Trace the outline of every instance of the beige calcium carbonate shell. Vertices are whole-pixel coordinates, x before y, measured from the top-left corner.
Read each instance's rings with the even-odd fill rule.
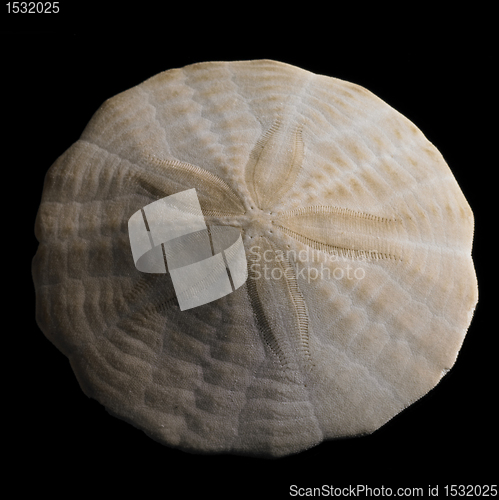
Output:
[[[472,259],[473,215],[443,156],[410,121],[362,87],[272,60],[233,62],[208,62],[166,71],[103,103],[78,140],[56,161],[47,174],[36,226],[39,248],[32,266],[37,296],[37,321],[44,333],[69,359],[83,391],[110,411],[165,444],[191,451],[281,456],[307,449],[326,439],[370,433],[432,389],[454,364],[477,302],[477,286]],[[249,277],[245,284],[224,298],[181,312],[169,275],[138,272],[132,257],[127,223],[132,214],[156,200],[195,187],[207,224],[240,228],[248,262]]]

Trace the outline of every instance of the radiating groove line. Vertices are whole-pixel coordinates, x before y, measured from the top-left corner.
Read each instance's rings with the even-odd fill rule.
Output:
[[[320,205],[311,207],[301,208],[279,213],[276,218],[287,218],[304,215],[321,213],[326,214],[333,214],[351,217],[354,218],[360,218],[383,223],[391,223],[400,222],[400,220],[393,218],[382,217],[365,212],[361,212],[346,208],[330,206],[322,206]]]
[[[147,159],[158,166],[167,167],[179,173],[180,176],[190,174],[202,181],[222,190],[233,202],[241,207],[241,212],[244,212],[242,204],[238,196],[226,182],[214,174],[194,165],[176,160],[167,160],[158,158],[152,155],[147,155]]]
[[[219,210],[206,210],[202,206],[204,214],[209,216],[232,217],[235,215],[241,215],[245,213],[242,203],[238,196],[223,180],[207,171],[193,165],[175,160],[162,160],[149,154],[146,158],[150,160],[157,166],[170,166],[183,176],[185,181],[189,173],[202,175],[199,184],[203,180],[207,182],[214,181],[214,185],[224,190],[224,192],[239,209],[238,213]],[[149,194],[156,198],[160,198],[174,193],[168,193],[147,181],[147,177],[151,174],[145,169],[143,164],[130,163],[130,160],[125,158],[86,138],[80,141],[105,152],[107,155],[118,158],[122,161],[128,163],[128,172],[125,174],[126,178],[126,183],[136,184],[143,189]],[[77,200],[71,200],[76,203],[89,203],[93,200],[88,200],[81,202]],[[184,165],[193,168],[181,171]],[[57,202],[54,199],[54,203],[61,204],[64,202]],[[50,173],[53,175],[55,171]]]
[[[299,287],[294,267],[286,257],[282,256],[282,257],[279,263],[283,269],[283,274],[296,314],[298,334],[299,348],[303,353],[307,367],[310,371],[313,365],[310,351],[309,322],[308,310],[302,293]]]
[[[123,300],[122,304],[123,311],[122,316],[117,324],[131,316],[147,306],[160,311],[172,306],[173,304],[178,306],[178,302],[172,286],[169,291],[165,286],[164,275],[154,277],[149,274],[141,273],[140,277],[134,282],[132,287],[128,290],[123,292]],[[162,286],[158,291],[157,284],[162,282]]]
[[[123,332],[127,332],[126,336],[137,341],[140,341],[151,354],[155,354],[154,348],[145,340],[135,334],[136,330],[130,327],[133,325],[137,325],[139,331],[142,325],[148,322],[155,313],[164,313],[173,307],[179,307],[177,299],[175,295],[171,295],[164,291],[158,293],[154,286],[155,280],[151,280],[150,277],[140,277],[129,291],[124,294],[124,303],[118,319],[114,324],[109,326],[104,335],[109,332],[112,336],[113,328],[117,328]],[[112,337],[107,339],[118,349],[122,350]]]
[[[221,218],[228,217],[232,218],[241,214],[236,214],[232,212],[227,212],[220,210],[211,210],[207,209],[202,206],[202,211],[204,216],[207,217],[217,217]]]
[[[152,307],[163,308],[164,305],[177,300],[174,291],[171,289],[171,295],[165,297],[166,294],[162,291],[160,292],[156,289],[157,281],[149,275],[144,275],[144,277],[142,276],[136,281],[131,289],[124,293],[124,304],[127,309],[124,313],[125,315],[120,319],[126,319],[127,315],[130,315],[140,309],[145,307],[146,304]],[[160,279],[161,281],[164,276],[162,275]]]
[[[278,224],[274,225],[290,236],[304,244],[316,250],[351,259],[374,260],[386,259],[397,260],[402,260],[400,257],[392,254],[384,253],[373,250],[360,250],[325,244],[301,235],[285,227]]]
[[[249,160],[245,167],[246,173],[246,184],[251,193],[253,199],[256,205],[260,208],[262,208],[262,201],[258,195],[258,191],[255,191],[254,186],[258,186],[256,177],[257,175],[257,167],[264,150],[267,144],[272,137],[278,130],[281,124],[281,120],[277,118],[268,130],[260,136],[250,154]]]
[[[139,278],[134,282],[133,286],[128,290],[123,292],[123,297],[125,300],[125,302],[130,302],[132,303],[142,296],[143,296],[146,291],[151,288],[151,280],[147,278],[145,274],[140,274]]]
[[[280,346],[272,330],[267,318],[256,287],[256,280],[251,277],[251,264],[248,260],[248,278],[246,282],[246,285],[257,327],[264,342],[272,353],[274,354],[282,368],[287,368],[288,363],[284,351]]]
[[[160,172],[156,170],[151,172],[146,169],[142,169],[135,175],[134,182],[155,198],[160,198],[173,194],[179,190],[170,186],[171,192],[167,190],[165,182],[168,178],[179,184],[185,189],[196,188],[200,199],[202,210],[205,215],[225,217],[241,215],[245,212],[242,201],[230,186],[219,177],[206,170],[191,164],[175,160],[166,160],[147,154],[144,158],[145,162],[163,168]],[[210,205],[213,201],[225,199],[225,204],[231,206],[229,210],[222,210],[214,209]],[[204,196],[208,185],[212,190],[211,196]],[[154,176],[158,181],[154,182]]]
[[[261,136],[257,141],[253,149],[250,154],[250,158],[254,160],[255,164],[257,164],[268,142],[271,138],[278,130],[282,123],[280,119],[281,118],[277,118],[268,130],[264,133]],[[255,171],[251,172],[252,173],[250,185],[254,185],[256,181],[255,178]]]
[[[284,194],[293,186],[303,162],[304,148],[301,128],[296,126],[291,139],[286,137],[280,138],[275,136],[281,133],[282,119],[278,116],[268,130],[261,135],[251,152],[245,168],[246,184],[255,203],[261,210],[267,208],[272,204],[281,199]],[[277,158],[273,160],[262,156],[267,151],[271,156],[275,154],[274,149],[275,145],[283,140],[288,141],[287,153],[291,152],[291,156],[287,154],[280,164]],[[283,162],[284,170],[275,173],[274,170]],[[275,177],[267,178],[268,172],[273,172]],[[262,166],[262,163],[270,162]]]
[[[276,194],[276,198],[272,197],[271,203],[279,202],[287,192],[291,189],[295,182],[304,160],[304,146],[302,136],[302,131],[301,127],[296,127],[293,136],[293,154],[290,167],[287,176],[282,180],[282,184],[279,190]]]

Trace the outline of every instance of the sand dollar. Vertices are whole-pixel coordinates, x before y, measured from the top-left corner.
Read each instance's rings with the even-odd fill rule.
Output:
[[[35,232],[40,244],[32,266],[37,297],[37,321],[46,336],[68,357],[83,391],[110,411],[165,444],[191,451],[280,456],[305,450],[327,439],[371,433],[434,387],[454,363],[477,303],[477,286],[472,259],[473,214],[443,157],[415,125],[363,87],[274,61],[203,62],[166,71],[103,103],[77,141],[48,170]],[[239,231],[248,278],[219,298],[182,311],[164,251],[155,257],[165,257],[165,272],[143,272],[135,266],[129,231],[132,215],[146,237],[161,220],[147,223],[147,206],[194,188],[209,237],[225,228]],[[233,256],[207,238],[225,274]],[[151,247],[162,249],[158,240]]]

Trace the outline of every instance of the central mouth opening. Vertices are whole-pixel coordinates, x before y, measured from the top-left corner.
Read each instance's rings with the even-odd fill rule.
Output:
[[[241,226],[247,236],[251,237],[262,236],[269,236],[273,234],[273,220],[272,213],[260,210],[261,209],[251,209],[241,219]]]

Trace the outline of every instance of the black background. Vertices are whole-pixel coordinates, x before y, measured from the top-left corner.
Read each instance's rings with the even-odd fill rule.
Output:
[[[75,491],[153,494],[160,498],[202,497],[215,492],[219,497],[262,496],[266,498],[287,498],[290,486],[350,485],[424,487],[439,485],[441,495],[445,484],[497,484],[497,458],[488,454],[498,445],[496,348],[498,327],[492,323],[492,277],[497,272],[491,256],[491,210],[487,185],[494,182],[493,138],[490,132],[495,78],[491,73],[492,51],[483,30],[476,30],[477,18],[464,13],[456,19],[424,12],[392,13],[392,17],[354,7],[350,13],[314,11],[305,5],[269,19],[265,6],[245,5],[237,12],[213,9],[202,12],[190,5],[181,13],[155,11],[138,4],[127,12],[126,23],[114,7],[102,13],[93,3],[62,3],[65,11],[56,19],[2,15],[3,177],[3,213],[6,226],[4,269],[5,304],[4,399],[4,430],[12,473],[27,479],[18,486],[71,496]],[[159,445],[131,426],[108,415],[103,407],[82,394],[66,358],[43,336],[34,319],[35,297],[29,265],[38,245],[32,231],[46,172],[55,159],[77,140],[88,121],[104,100],[162,71],[199,61],[272,58],[319,73],[344,79],[366,87],[414,122],[444,155],[474,212],[476,221],[474,255],[480,290],[479,304],[456,365],[434,390],[370,436],[329,442],[294,456],[273,460],[224,455],[214,456],[193,455]]]

